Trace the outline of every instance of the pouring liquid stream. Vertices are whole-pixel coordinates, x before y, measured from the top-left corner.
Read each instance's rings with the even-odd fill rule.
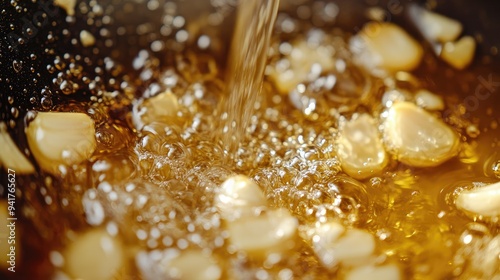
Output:
[[[223,147],[230,159],[244,138],[246,130],[249,124],[257,98],[261,91],[264,71],[267,59],[267,53],[270,43],[274,23],[278,12],[279,0],[241,0],[239,4],[237,18],[229,56],[229,62],[226,74],[227,85],[226,90],[226,97],[221,104],[221,117],[222,121],[218,136],[222,141]]]

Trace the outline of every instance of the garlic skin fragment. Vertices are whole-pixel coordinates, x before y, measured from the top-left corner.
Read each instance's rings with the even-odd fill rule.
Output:
[[[368,279],[373,280],[397,280],[401,279],[401,274],[399,269],[397,265],[393,264],[387,264],[389,265],[375,266],[369,265],[365,266],[361,266],[354,269],[347,274],[345,278],[347,280],[364,280]]]
[[[357,56],[358,63],[362,64],[367,68],[373,71],[381,69],[391,72],[404,71],[410,71],[416,68],[421,62],[423,55],[423,50],[419,43],[414,39],[400,27],[391,23],[370,22],[365,24],[362,30],[351,39],[350,46],[351,51]]]
[[[463,28],[462,24],[458,21],[434,12],[429,11],[415,4],[410,6],[409,11],[409,15],[411,20],[413,21],[420,32],[428,41],[433,42],[439,42],[444,43],[454,41],[457,39],[462,32]]]
[[[357,229],[347,229],[339,223],[333,222],[329,222],[314,229],[313,242],[313,249],[321,263],[327,268],[331,269],[335,267],[340,263],[344,265],[352,265],[356,266],[365,262],[372,256],[375,250],[375,239],[371,234],[363,230]]]
[[[66,12],[69,16],[73,16],[75,14],[75,10],[76,0],[54,0],[54,5],[58,6],[65,10]]]
[[[29,174],[34,172],[35,170],[32,164],[18,148],[11,138],[7,130],[6,124],[2,122],[0,125],[0,143],[3,143],[0,146],[0,167],[4,166],[6,170],[9,169],[15,170],[16,174]]]
[[[168,279],[195,280],[216,280],[221,278],[222,270],[212,256],[208,254],[204,254],[201,250],[190,250],[181,252],[179,256],[171,260],[165,265],[166,273]]]
[[[479,216],[490,218],[500,217],[500,181],[486,186],[469,190],[462,191],[458,196],[455,202],[457,208],[470,216],[474,217]]]
[[[416,167],[430,167],[439,165],[458,154],[459,140],[455,132],[442,121],[428,112],[412,103],[408,102],[400,102],[395,104],[387,111],[387,115],[383,125],[384,141],[389,152],[393,154],[399,161],[408,165]]]
[[[229,234],[230,243],[238,250],[242,250],[252,257],[265,257],[272,253],[282,253],[293,248],[295,244],[294,240],[296,236],[298,225],[297,219],[290,214],[288,210],[284,209],[278,209],[265,212],[258,216],[253,216],[236,220],[227,223],[227,230]]]
[[[296,87],[300,83],[309,81],[312,68],[315,66],[320,68],[321,72],[331,70],[335,67],[335,63],[332,51],[324,46],[317,46],[306,41],[301,41],[294,44],[291,53],[274,67],[267,70],[271,79],[274,81],[277,88],[281,93],[288,93]],[[288,64],[288,68],[281,69],[283,64]],[[315,73],[318,75],[321,73]]]
[[[372,117],[367,114],[363,114],[357,118],[351,120],[344,125],[340,130],[339,136],[337,139],[337,154],[340,160],[343,171],[355,179],[365,179],[382,171],[388,163],[388,158],[386,153],[375,122]]]
[[[109,280],[113,279],[123,266],[123,249],[121,245],[115,238],[111,236],[103,229],[93,229],[78,236],[64,251],[65,265],[64,270],[72,277],[85,280],[89,279],[96,280]]]
[[[91,156],[96,147],[95,130],[93,120],[87,115],[82,113],[54,112],[39,112],[36,117],[29,125],[26,132],[27,136],[28,144],[33,155],[42,169],[54,174],[58,174],[58,169],[60,165],[70,165],[79,163]]]
[[[215,204],[223,218],[229,221],[237,219],[242,217],[254,215],[258,208],[265,208],[267,204],[267,201],[263,193],[256,183],[246,176],[241,175],[237,175],[227,179],[222,184],[218,193],[215,198]]]
[[[455,42],[449,42],[445,43],[441,51],[440,58],[447,63],[457,69],[461,70],[466,68],[473,60],[476,47],[476,43],[473,37],[469,36],[464,36],[459,40]]]

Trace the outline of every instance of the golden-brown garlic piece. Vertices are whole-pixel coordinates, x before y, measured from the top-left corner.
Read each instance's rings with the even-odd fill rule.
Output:
[[[393,105],[387,112],[383,126],[384,141],[388,150],[400,161],[406,164],[417,167],[427,167],[436,166],[455,156],[458,153],[459,141],[457,134],[448,126],[442,121],[430,113],[410,102],[400,102]]]
[[[96,144],[94,122],[88,115],[82,113],[52,112],[39,112],[33,121],[29,124],[26,132],[29,146],[33,155],[42,169],[54,174],[59,173],[59,165],[70,165],[79,163],[90,157],[96,148]]]

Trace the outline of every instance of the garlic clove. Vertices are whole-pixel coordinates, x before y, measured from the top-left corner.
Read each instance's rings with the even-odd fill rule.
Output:
[[[246,176],[241,175],[237,175],[227,179],[227,180],[222,183],[220,190],[215,199],[215,204],[224,219],[229,220],[233,220],[245,216],[251,215],[255,213],[257,208],[266,207],[267,201],[263,193],[256,183]]]
[[[180,255],[169,261],[166,267],[166,273],[168,279],[197,280],[216,280],[221,278],[222,270],[215,259],[210,254],[206,254],[199,250],[190,250],[179,253]]]
[[[459,145],[459,140],[455,132],[442,121],[428,112],[412,103],[406,102],[400,102],[393,105],[388,111],[383,126],[384,141],[388,150],[400,161],[406,164],[417,167],[427,167],[436,166],[443,163],[457,154]]]
[[[75,12],[75,8],[76,2],[78,0],[54,0],[54,5],[58,6],[65,10],[68,16],[74,16]]]
[[[500,182],[499,182],[482,187],[476,188],[475,189],[462,191],[458,196],[455,202],[457,208],[469,215],[474,217],[479,216],[491,218],[500,217]]]
[[[300,83],[309,81],[319,75],[321,72],[330,70],[334,68],[335,64],[332,50],[324,46],[314,46],[306,41],[301,41],[294,44],[291,53],[273,67],[268,70],[270,77],[274,82],[279,91],[283,93],[288,93],[296,87]]]
[[[473,60],[476,47],[476,43],[473,37],[469,36],[464,36],[459,40],[455,42],[446,42],[442,48],[440,56],[442,60],[446,62],[455,68],[461,70],[467,67]]]
[[[411,19],[424,37],[431,42],[439,42],[444,43],[456,40],[461,33],[463,29],[462,24],[458,21],[434,12],[429,11],[417,5],[411,5],[409,11],[409,15]]]
[[[430,110],[443,110],[445,106],[444,102],[441,96],[435,94],[427,90],[421,89],[416,92],[415,97],[415,101],[417,105],[425,109]]]
[[[340,130],[337,140],[337,154],[340,160],[343,171],[349,175],[357,179],[364,179],[374,175],[382,171],[388,162],[387,156],[375,122],[372,117],[367,114],[362,115],[347,122]]]
[[[367,68],[373,71],[380,69],[386,70],[390,72],[403,71],[409,71],[415,69],[420,63],[423,56],[423,50],[419,43],[415,40],[399,26],[391,23],[369,22],[363,28],[357,35],[353,37],[350,43],[351,51],[356,55],[358,62],[362,64]]]
[[[0,142],[3,143],[0,147],[0,166],[4,166],[6,169],[10,169],[14,170],[17,174],[29,174],[34,172],[35,170],[32,164],[18,148],[11,138],[7,130],[5,123],[1,122],[0,125]]]
[[[401,274],[399,269],[397,265],[393,264],[386,264],[388,265],[375,266],[371,265],[356,267],[346,275],[345,280],[363,280],[367,279],[374,280],[397,280],[401,279]]]
[[[313,249],[321,262],[325,267],[330,269],[335,267],[340,263],[347,265],[357,265],[367,260],[367,258],[371,257],[375,249],[375,239],[371,234],[363,230],[355,229],[346,229],[340,224],[335,222],[331,222],[322,225],[314,229],[313,242]]]
[[[323,266],[327,268],[332,268],[336,266],[339,262],[334,251],[331,249],[331,245],[339,239],[341,235],[345,233],[346,230],[344,226],[339,223],[335,222],[330,222],[321,225],[313,229],[312,232],[313,249]]]
[[[179,110],[179,104],[178,99],[169,89],[166,92],[160,93],[153,97],[137,101],[133,108],[133,120],[135,127],[139,130],[145,126],[153,122],[157,122],[170,123],[172,119],[176,117],[176,115]]]
[[[332,247],[332,249],[335,253],[338,259],[344,264],[350,265],[354,264],[363,263],[363,259],[364,260],[369,257],[374,253],[375,247],[375,241],[373,236],[369,233],[365,231],[357,229],[349,229],[336,241]]]
[[[120,270],[123,264],[123,249],[121,245],[115,238],[111,236],[103,229],[94,229],[80,235],[65,249],[64,253],[65,271],[74,278],[83,279],[104,280],[113,279]]]
[[[39,112],[36,117],[29,125],[27,129],[27,136],[28,144],[33,155],[39,164],[41,168],[49,172],[56,174],[60,165],[66,165],[77,164],[90,157],[96,148],[94,121],[88,116],[82,113],[69,113]]]
[[[241,250],[254,257],[265,257],[269,254],[274,253],[281,253],[293,248],[295,244],[294,240],[296,235],[298,224],[297,219],[290,214],[288,210],[284,209],[277,209],[262,214],[258,216],[252,216],[227,223],[227,230],[229,234],[229,238],[231,243],[237,250]]]

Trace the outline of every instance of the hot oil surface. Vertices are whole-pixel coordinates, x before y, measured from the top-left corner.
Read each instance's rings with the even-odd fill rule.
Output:
[[[342,173],[335,151],[335,141],[342,118],[362,111],[375,115],[381,112],[381,97],[388,83],[370,75],[353,63],[346,44],[350,34],[338,29],[314,28],[298,18],[283,14],[278,19],[268,61],[273,66],[287,53],[293,51],[295,41],[310,40],[329,47],[339,64],[333,73],[319,73],[315,80],[326,83],[329,75],[334,75],[339,86],[333,92],[333,98],[325,98],[327,91],[321,84],[307,88],[307,106],[295,108],[287,95],[278,93],[275,84],[265,75],[261,95],[249,93],[243,96],[247,103],[241,104],[242,95],[231,95],[228,104],[239,104],[254,110],[232,108],[231,123],[243,115],[233,134],[223,134],[223,142],[213,140],[213,134],[221,125],[220,104],[234,80],[227,83],[222,79],[222,69],[211,53],[192,48],[163,57],[149,49],[138,52],[134,59],[135,67],[129,67],[133,79],[126,84],[127,94],[119,102],[110,95],[104,95],[100,105],[58,105],[55,110],[89,111],[96,122],[97,150],[89,161],[73,167],[60,179],[42,175],[26,179],[25,202],[30,225],[38,234],[24,232],[26,241],[33,235],[44,243],[25,242],[45,256],[50,252],[62,252],[74,239],[74,235],[92,226],[102,227],[124,246],[124,255],[130,265],[119,274],[122,279],[146,271],[157,277],[146,264],[155,264],[154,251],[169,249],[181,251],[192,248],[207,248],[219,259],[225,277],[284,279],[290,274],[297,278],[327,279],[345,274],[345,268],[330,272],[318,262],[307,241],[300,238],[295,251],[279,260],[260,263],[230,250],[220,217],[213,204],[215,194],[225,178],[235,173],[248,175],[258,183],[273,206],[286,208],[305,226],[334,219],[348,226],[366,229],[377,238],[377,254],[397,263],[408,278],[445,278],[462,273],[462,277],[483,276],[479,268],[487,256],[486,251],[492,239],[498,237],[498,227],[493,224],[480,225],[472,222],[449,203],[450,193],[476,182],[486,183],[498,179],[499,143],[497,125],[498,117],[493,106],[479,122],[472,116],[466,117],[465,97],[450,90],[445,79],[427,82],[425,73],[430,66],[425,62],[417,72],[418,86],[394,79],[402,87],[429,87],[444,96],[451,113],[445,120],[462,136],[461,154],[440,167],[420,169],[410,167],[394,161],[378,176],[360,182]],[[179,103],[178,112],[167,118],[155,119],[154,108],[145,102],[138,106],[152,113],[139,129],[134,123],[133,101],[154,96],[169,90]],[[45,260],[40,271],[52,271],[56,265]],[[227,160],[227,143],[234,148],[232,159]],[[327,20],[332,7],[320,8]],[[437,71],[450,72],[446,66],[438,64]],[[456,77],[470,77],[471,73],[455,73]],[[475,79],[470,79],[469,87],[476,85]],[[456,92],[460,92],[463,84],[457,84]],[[226,67],[234,70],[236,63]],[[485,74],[478,71],[472,77]]]

